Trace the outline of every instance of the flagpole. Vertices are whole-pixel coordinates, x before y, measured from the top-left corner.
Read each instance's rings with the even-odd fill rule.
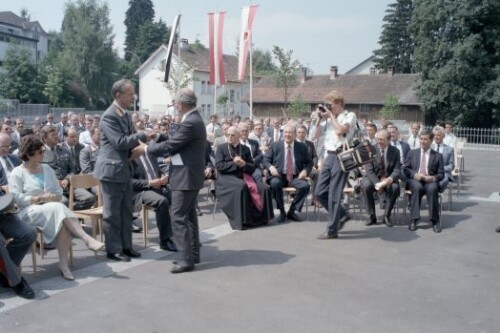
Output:
[[[214,103],[213,114],[217,114],[216,110],[217,108],[216,104],[217,92],[217,86],[218,85],[214,84]]]
[[[249,51],[250,57],[250,62],[249,60],[250,69],[249,86],[250,94],[249,92],[250,102],[250,119],[253,120],[253,70],[252,53],[253,55],[252,46],[252,35],[250,32],[250,41],[249,39],[250,45]]]

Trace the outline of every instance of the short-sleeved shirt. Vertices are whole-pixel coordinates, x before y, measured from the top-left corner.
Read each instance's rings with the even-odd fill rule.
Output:
[[[348,131],[343,135],[337,135],[332,123],[331,119],[327,119],[326,133],[325,137],[324,146],[325,151],[334,151],[341,147],[345,144],[349,142],[354,136],[356,128],[357,119],[355,113],[345,110],[337,116],[337,122],[341,125],[349,124],[350,126]]]

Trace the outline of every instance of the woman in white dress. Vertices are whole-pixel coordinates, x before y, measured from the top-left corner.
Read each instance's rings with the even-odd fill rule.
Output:
[[[59,184],[54,172],[50,166],[41,163],[45,149],[42,141],[33,135],[23,138],[19,151],[19,155],[23,163],[19,166],[13,169],[9,178],[9,190],[14,196],[20,210],[18,217],[41,230],[46,244],[55,241],[59,256],[59,269],[62,276],[68,280],[75,280],[69,268],[69,252],[72,235],[82,239],[90,250],[97,251],[102,249],[105,245],[85,233],[76,217],[61,201],[63,191]]]

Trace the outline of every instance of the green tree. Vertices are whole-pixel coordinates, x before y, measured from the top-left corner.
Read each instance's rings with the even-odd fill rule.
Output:
[[[142,62],[149,58],[151,54],[163,44],[168,43],[170,32],[170,30],[165,23],[161,19],[157,22],[146,22],[140,26],[137,36],[134,51]]]
[[[424,0],[416,0],[412,24],[415,43],[415,65],[420,74],[419,94],[429,123],[439,119],[455,120],[459,125],[475,127],[490,127],[495,124],[492,120],[492,111],[499,108],[498,97],[491,93],[498,87],[500,58],[500,2],[496,0],[464,1],[442,0],[438,1]]]
[[[291,87],[295,86],[297,83],[297,72],[301,64],[296,60],[292,60],[292,55],[293,51],[291,50],[285,52],[283,49],[277,46],[273,46],[273,53],[278,63],[277,67],[273,74],[275,79],[275,83],[277,87],[282,87],[284,92],[284,107],[285,111],[288,106],[289,91]]]
[[[30,21],[31,19],[31,17],[27,8],[22,8],[20,11],[20,17],[26,20],[26,21]]]
[[[306,113],[310,113],[309,104],[305,102],[303,98],[299,95],[291,102],[287,110],[287,115],[291,118],[297,117],[301,116]]]
[[[110,89],[114,81],[118,78],[117,69],[117,56],[113,48],[113,34],[109,19],[109,9],[106,3],[101,4],[95,0],[79,0],[75,3],[66,3],[61,32],[64,47],[61,57],[62,63],[69,65],[75,76],[75,83],[83,85],[84,89],[90,94],[89,103],[91,107],[104,108],[111,102]]]
[[[189,44],[190,48],[194,51],[202,50],[206,50],[208,48],[203,44],[202,44],[200,40],[197,38],[194,42]]]
[[[57,107],[61,105],[62,98],[62,94],[64,90],[63,83],[63,77],[59,70],[55,69],[49,73],[43,92],[43,95],[46,96],[49,102],[52,106]]]
[[[396,116],[400,113],[401,109],[398,98],[395,96],[389,95],[386,99],[383,107],[380,111],[380,115],[382,118],[389,119],[395,119]]]
[[[8,99],[17,99],[22,103],[37,103],[43,101],[42,88],[43,82],[40,82],[40,79],[37,65],[33,62],[33,56],[31,52],[24,48],[16,46],[13,46],[7,49],[3,63],[4,74],[0,74],[0,95]]]
[[[383,29],[379,39],[380,49],[374,51],[375,59],[378,69],[387,70],[392,67],[395,73],[413,73],[413,64],[414,44],[410,26],[413,10],[413,0],[397,0],[395,3],[389,4],[384,19]]]
[[[126,27],[125,38],[125,51],[130,51],[135,52],[140,30],[141,25],[148,23],[153,23],[153,21],[155,14],[153,2],[150,0],[129,0],[129,7],[126,12],[126,17],[124,23]],[[130,62],[132,54],[125,52],[124,58]]]
[[[270,51],[268,50],[254,49],[252,53],[252,60],[253,70],[256,75],[264,75],[269,74],[275,72],[277,68],[273,63],[272,55]]]

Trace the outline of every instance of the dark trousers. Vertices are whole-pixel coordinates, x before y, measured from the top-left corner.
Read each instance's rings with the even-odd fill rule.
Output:
[[[429,210],[429,214],[430,220],[434,223],[438,222],[439,216],[439,187],[438,183],[434,182],[428,183],[424,183],[414,179],[408,179],[407,185],[411,191],[410,200],[411,205],[410,220],[420,220],[420,210],[422,198],[425,193],[426,196]]]
[[[103,226],[105,237],[106,253],[118,253],[125,249],[132,249],[132,231],[133,209],[133,194],[131,182],[125,183],[117,183],[101,181],[103,205]]]
[[[36,238],[36,229],[30,225],[18,219],[16,215],[8,214],[2,214],[0,217],[0,259],[2,260],[5,267],[5,271],[1,271],[0,274],[4,274],[10,282],[12,286],[21,282],[21,274],[18,268],[24,257],[29,250]],[[12,239],[6,247],[6,239],[10,239],[11,237]]]
[[[348,173],[342,171],[338,158],[336,153],[329,153],[325,159],[319,175],[315,194],[317,199],[328,212],[328,217],[327,232],[333,234],[338,232],[340,218],[347,214],[346,210],[341,205],[343,194],[343,190],[347,181]]]
[[[184,191],[176,190],[172,190],[172,201],[171,205],[172,223],[173,235],[175,243],[184,265],[193,265],[196,259],[200,259],[200,245],[198,220],[196,210],[198,190],[188,190]]]
[[[169,202],[165,194],[161,194],[154,190],[150,190],[142,192],[142,203],[154,208],[155,212],[157,227],[159,231],[160,239],[160,245],[165,245],[168,240],[172,237],[172,227],[169,208],[170,208]]]
[[[368,214],[371,216],[376,216],[375,207],[374,193],[376,192],[375,187],[371,180],[365,177],[361,183],[361,190]],[[386,198],[388,201],[385,206],[384,216],[391,216],[392,210],[398,197],[400,194],[400,190],[399,183],[396,181],[391,184],[390,186],[386,187],[384,192],[381,196]]]
[[[300,212],[310,189],[309,183],[305,180],[297,178],[293,178],[290,182],[287,181],[285,173],[280,176],[282,177],[272,177],[269,182],[270,188],[277,205],[277,207],[280,211],[284,211],[283,187],[294,187],[297,191],[293,201],[290,207],[290,211],[294,211],[296,210]]]

